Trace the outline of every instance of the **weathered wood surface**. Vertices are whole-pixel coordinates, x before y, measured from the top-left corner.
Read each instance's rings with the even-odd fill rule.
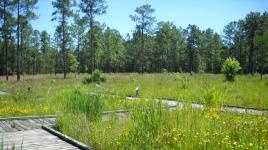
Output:
[[[0,133],[1,140],[0,145],[3,144],[3,149],[12,149],[13,146],[17,150],[19,150],[23,149],[24,150],[51,150],[66,149],[70,149],[74,150],[78,149],[78,148],[66,142],[44,130],[39,128],[40,129],[23,130],[25,131],[10,132]]]
[[[55,125],[56,118],[52,118],[52,117],[50,118],[34,118],[26,119],[28,118],[20,119],[14,119],[10,118],[6,119],[1,119],[0,122],[0,133],[3,132],[10,132],[23,131],[28,130],[39,129],[43,126],[42,125],[52,126],[56,126]]]
[[[51,128],[56,126],[56,120],[55,116],[33,117],[20,117],[4,118],[0,118],[0,150],[8,150],[12,149],[19,150],[23,149],[24,150],[56,150],[63,149],[65,150],[92,149],[87,146],[72,139],[65,135],[61,134],[53,129]],[[44,126],[47,128],[44,130]],[[60,134],[62,136],[57,136]]]

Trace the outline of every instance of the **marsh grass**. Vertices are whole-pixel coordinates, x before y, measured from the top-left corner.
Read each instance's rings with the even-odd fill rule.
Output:
[[[100,149],[268,149],[268,138],[267,116],[261,115],[236,114],[225,112],[219,112],[218,106],[226,104],[249,107],[264,108],[268,108],[267,94],[268,78],[264,77],[262,81],[258,75],[252,76],[244,76],[238,75],[235,82],[225,82],[223,75],[201,74],[194,74],[191,76],[188,74],[178,74],[166,73],[162,74],[104,74],[106,82],[98,84],[81,84],[84,75],[64,80],[59,78],[49,77],[36,77],[32,80],[26,80],[22,82],[9,81],[9,82],[0,81],[0,87],[12,95],[0,96],[0,117],[58,114],[57,123],[57,128],[62,132],[80,141]],[[172,111],[165,110],[163,105],[160,106],[154,99],[158,97],[171,98],[181,100],[202,102],[209,106],[207,110],[193,110],[189,107]],[[102,111],[120,110],[129,108],[133,111],[130,118],[121,119],[114,116],[107,120],[102,120],[100,116]],[[132,101],[126,100],[125,96],[135,94],[135,89],[138,85],[140,88],[141,99]],[[89,91],[103,92],[115,95],[101,95],[93,96],[89,94]],[[28,93],[27,88],[32,86],[32,91]],[[38,99],[42,96],[42,100]]]
[[[268,149],[268,138],[267,116],[261,115],[237,114],[220,112],[218,108],[211,108],[207,110],[193,110],[188,107],[171,111],[160,109],[158,105],[151,103],[150,108],[146,107],[142,108],[138,107],[131,113],[131,117],[123,120],[111,116],[110,120],[105,120],[97,122],[88,122],[86,115],[77,115],[72,121],[61,123],[64,125],[69,127],[61,128],[63,132],[99,149],[225,149]],[[75,116],[66,115],[64,121],[69,120]]]
[[[204,104],[209,107],[218,107],[223,106],[221,105],[225,103],[221,100],[223,100],[221,93],[222,92],[220,92],[215,88],[211,87],[213,88],[210,88],[204,89],[203,95],[200,97],[200,101]]]
[[[68,112],[72,112],[76,114],[79,113],[85,113],[87,117],[88,117],[90,121],[97,121],[101,119],[101,114],[103,110],[104,101],[100,100],[100,96],[92,96],[81,90],[80,87],[76,87],[71,92],[69,99],[67,99],[66,105],[66,109]]]
[[[237,114],[220,112],[218,108],[211,107],[207,110],[193,110],[189,107],[172,111],[165,110],[160,108],[159,104],[154,101],[148,101],[147,106],[135,105],[130,118],[123,120],[121,120],[113,116],[111,116],[110,120],[106,120],[95,122],[91,122],[85,114],[65,114],[62,119],[59,119],[61,131],[99,149],[215,149],[266,149],[268,144],[268,138],[267,116],[258,115],[254,116],[246,114],[241,115]],[[115,103],[119,101],[114,101]]]

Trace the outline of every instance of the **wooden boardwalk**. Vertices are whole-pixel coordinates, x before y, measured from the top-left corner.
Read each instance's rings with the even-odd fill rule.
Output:
[[[63,140],[61,137],[57,136],[57,134],[53,134],[44,129],[43,126],[49,127],[54,127],[55,125],[56,118],[54,117],[49,116],[47,117],[41,117],[43,118],[38,117],[16,118],[0,119],[0,150],[6,150],[10,149],[21,150],[57,150],[61,149],[72,150],[78,150],[79,148]]]

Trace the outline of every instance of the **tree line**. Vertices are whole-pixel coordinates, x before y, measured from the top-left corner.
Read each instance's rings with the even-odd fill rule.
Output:
[[[110,28],[103,23],[98,22],[95,17],[106,13],[107,5],[105,0],[82,0],[78,1],[64,0],[53,0],[52,3],[55,11],[51,14],[51,21],[55,21],[58,25],[53,35],[49,35],[46,31],[41,31],[35,30],[30,23],[38,18],[38,14],[34,14],[38,0],[1,0],[0,6],[0,75],[6,75],[7,81],[9,75],[17,75],[17,80],[20,80],[20,74],[52,74],[63,73],[65,79],[68,72],[81,73],[92,73],[96,68],[105,72],[181,72],[196,72],[219,73],[223,62],[229,57],[236,58],[242,66],[241,73],[267,73],[268,69],[268,13],[251,12],[240,20],[231,22],[224,27],[223,33],[221,36],[210,28],[202,31],[198,26],[190,24],[185,29],[178,27],[173,22],[157,22],[155,17],[153,16],[154,10],[151,5],[146,4],[136,8],[130,18],[136,25],[132,33],[123,38],[118,30]]]

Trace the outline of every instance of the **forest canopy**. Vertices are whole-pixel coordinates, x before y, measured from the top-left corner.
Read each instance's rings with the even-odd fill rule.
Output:
[[[51,13],[51,20],[58,24],[53,36],[44,31],[38,31],[30,24],[37,19],[38,14],[34,14],[38,0],[1,0],[0,6],[0,75],[6,75],[8,80],[8,75],[17,75],[18,81],[21,74],[51,74],[64,73],[64,78],[68,72],[74,72],[74,71],[68,56],[73,56],[72,58],[77,60],[77,73],[90,73],[97,69],[106,72],[160,72],[164,71],[173,72],[197,72],[220,73],[223,62],[230,57],[235,58],[241,65],[241,73],[268,73],[268,51],[267,47],[268,21],[268,13],[252,12],[248,13],[245,17],[231,22],[225,26],[221,35],[210,28],[202,30],[196,25],[190,24],[185,28],[175,25],[172,21],[168,22],[161,21],[157,22],[154,16],[155,9],[151,5],[147,4],[138,7],[134,10],[129,19],[136,23],[135,29],[124,38],[117,29],[113,29],[103,23],[97,21],[94,17],[107,13],[107,5],[105,0],[93,0],[91,1],[83,0],[78,3],[74,3],[70,0],[53,0],[52,3],[55,11]],[[81,13],[73,10],[80,10]]]

